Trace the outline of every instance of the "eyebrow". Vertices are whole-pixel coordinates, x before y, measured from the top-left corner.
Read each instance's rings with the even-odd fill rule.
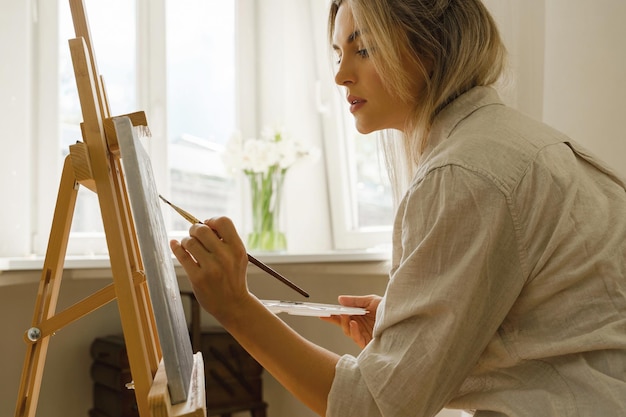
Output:
[[[347,39],[347,43],[350,44],[354,42],[357,38],[361,36],[361,32],[360,30],[356,30],[349,35]],[[334,44],[333,43],[332,47],[335,51],[336,50],[340,49],[338,45]]]

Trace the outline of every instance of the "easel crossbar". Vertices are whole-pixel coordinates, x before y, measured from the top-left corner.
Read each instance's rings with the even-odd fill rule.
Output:
[[[53,335],[57,331],[103,306],[107,304],[115,299],[115,289],[112,283],[96,292],[68,308],[41,322],[37,327],[38,331],[39,337],[45,337]],[[25,337],[27,343],[33,343],[37,341],[28,336],[28,333]]]

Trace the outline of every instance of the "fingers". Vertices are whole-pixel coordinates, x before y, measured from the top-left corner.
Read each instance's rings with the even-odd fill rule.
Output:
[[[363,323],[360,324],[357,320],[350,320],[349,326],[350,336],[356,344],[363,348],[372,340],[372,335],[370,327]]]
[[[170,242],[170,248],[192,280],[193,274],[200,273],[202,268],[205,274],[215,275],[227,265],[234,265],[247,264],[247,258],[244,246],[231,220],[225,217],[220,217],[206,220],[204,224],[198,223],[191,226],[189,230],[189,235],[179,242],[174,240]]]
[[[356,296],[342,295],[338,297],[339,304],[340,304],[347,307],[363,307],[367,305],[368,303],[366,299],[366,296]]]
[[[191,250],[198,251],[202,250],[210,252],[216,250],[222,242],[220,236],[205,224],[198,223],[191,226],[189,230],[189,237],[183,239],[181,242],[183,246],[186,250]]]
[[[334,315],[336,316],[324,317],[320,317],[321,320],[340,326],[345,335],[353,340],[360,348],[364,348],[372,339],[371,325],[364,321],[362,316]]]
[[[204,221],[204,224],[210,228],[217,236],[223,242],[235,245],[239,245],[243,246],[243,243],[231,219],[226,217],[215,217]]]
[[[337,325],[342,328],[343,333],[347,336],[351,338],[349,325],[351,318],[350,320],[350,316],[342,315],[332,315],[328,317],[320,317],[321,320]]]
[[[185,250],[180,242],[176,240],[170,240],[170,247],[173,253],[185,270],[187,271],[188,268],[198,267],[197,263],[191,255]]]
[[[186,250],[201,264],[203,260],[208,260],[207,255],[215,254],[218,258],[223,258],[229,253],[237,257],[246,257],[245,247],[234,226],[231,220],[225,217],[216,217],[205,221],[204,223],[198,223],[191,226],[189,230],[189,237],[181,241],[182,246]]]
[[[376,296],[372,295],[358,296],[344,295],[340,295],[338,298],[339,304],[348,307],[357,307],[366,308],[370,305],[372,301]]]
[[[341,325],[340,318],[341,317],[334,315],[332,315],[328,317],[318,317],[323,321],[337,325]]]
[[[350,336],[356,344],[362,348],[364,348],[366,344],[365,339],[361,333],[359,327],[358,323],[356,321],[352,320],[349,324],[349,328]]]

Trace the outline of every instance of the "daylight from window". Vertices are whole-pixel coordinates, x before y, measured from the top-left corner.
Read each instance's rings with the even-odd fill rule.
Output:
[[[126,0],[110,0],[106,2],[90,0],[86,2],[88,14],[95,17],[89,21],[99,74],[105,75],[107,95],[111,110],[118,114],[130,113],[137,110],[136,71],[136,38],[135,33],[136,25],[135,2]],[[60,157],[69,154],[69,145],[82,140],[80,129],[82,116],[68,43],[68,39],[75,37],[69,5],[67,1],[59,1],[59,115]],[[103,228],[97,197],[93,192],[80,187],[72,225],[72,234],[102,234]],[[111,22],[115,22],[115,30],[110,30]]]
[[[226,142],[234,132],[236,107],[235,96],[235,14],[234,1],[180,0],[167,1],[167,75],[169,157],[172,200],[203,218],[230,213],[228,205],[233,193],[232,178],[226,175],[220,154]],[[172,218],[172,229],[185,231],[188,227],[183,218]]]
[[[232,179],[225,175],[220,155],[223,146],[235,129],[235,12],[234,1],[174,0],[166,2],[166,72],[167,98],[166,113],[168,142],[169,188],[167,195],[179,205],[203,218],[226,213],[233,192]],[[87,0],[86,5],[99,73],[105,77],[106,89],[112,116],[147,109],[139,107],[138,99],[137,64],[138,54],[150,52],[138,51],[136,38],[137,26],[136,1],[114,0],[107,1]],[[66,156],[69,146],[82,138],[79,127],[82,117],[67,40],[74,37],[71,16],[67,2],[60,1],[59,6],[59,52],[60,156]],[[101,234],[103,229],[96,195],[81,187],[72,227],[72,234]],[[182,218],[171,216],[170,230],[185,230],[189,227]],[[111,30],[111,22],[115,22],[115,30]],[[148,45],[155,40],[147,39]]]

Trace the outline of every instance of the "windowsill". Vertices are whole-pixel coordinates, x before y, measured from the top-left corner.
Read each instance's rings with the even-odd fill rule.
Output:
[[[281,270],[297,271],[312,274],[318,273],[323,274],[330,270],[341,274],[347,267],[351,272],[358,271],[363,274],[384,274],[388,271],[390,260],[390,251],[381,249],[350,251],[332,251],[321,253],[305,253],[297,254],[293,253],[275,254],[253,254],[256,258],[267,264],[281,266]],[[30,257],[22,257],[0,258],[0,286],[27,284],[39,281],[44,262],[44,258],[40,255]],[[97,279],[110,278],[110,266],[109,257],[104,255],[96,256],[67,256],[64,263],[64,278],[77,279]],[[177,275],[183,270],[174,259]],[[255,273],[256,267],[251,266],[250,273]]]

